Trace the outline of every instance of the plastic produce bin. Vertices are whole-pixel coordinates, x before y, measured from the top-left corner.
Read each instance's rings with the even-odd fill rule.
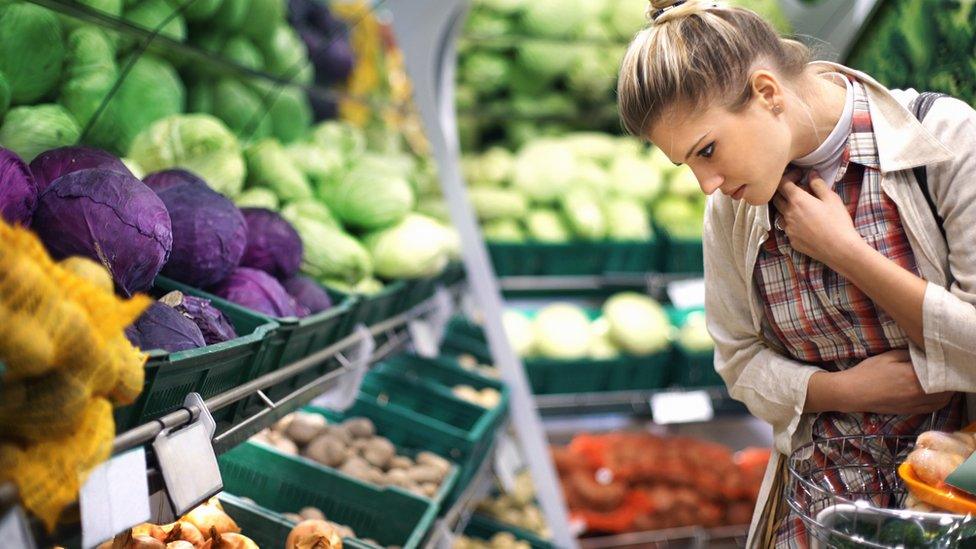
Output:
[[[656,270],[660,253],[659,240],[648,241],[618,242],[614,241],[551,243],[528,242],[524,243],[489,243],[489,251],[497,276],[543,276],[596,275],[614,272],[619,273],[642,273]]]
[[[664,253],[662,254],[661,271],[665,273],[690,274],[698,274],[704,272],[703,244],[700,239],[684,239],[668,237],[664,246]]]
[[[471,518],[469,523],[464,532],[465,536],[488,540],[498,532],[508,532],[512,534],[519,540],[525,541],[529,543],[533,549],[553,549],[554,547],[551,543],[543,539],[536,534],[515,526],[503,523],[493,518],[476,512]]]

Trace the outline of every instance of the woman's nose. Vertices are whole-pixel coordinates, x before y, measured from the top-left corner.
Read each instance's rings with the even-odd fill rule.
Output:
[[[697,175],[701,189],[706,195],[710,195],[720,188],[724,183],[724,177],[718,175],[698,176]]]

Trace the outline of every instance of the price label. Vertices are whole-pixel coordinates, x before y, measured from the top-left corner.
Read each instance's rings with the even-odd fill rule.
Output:
[[[675,307],[682,308],[703,307],[705,302],[705,283],[703,278],[698,279],[680,280],[669,283],[667,287],[668,298]]]
[[[413,347],[417,355],[426,358],[434,358],[438,356],[439,352],[439,344],[433,327],[425,320],[419,319],[415,319],[408,322],[408,329]]]
[[[348,370],[340,376],[335,386],[313,400],[312,405],[342,412],[351,407],[354,402],[373,356],[375,349],[375,341],[366,326],[358,325],[354,332],[360,337],[359,342],[346,356],[348,362],[343,366]]]
[[[199,415],[191,424],[178,430],[165,430],[153,441],[153,447],[175,515],[183,515],[197,505],[220,491],[223,486],[215,452],[212,445],[212,438],[215,431],[215,421],[198,393],[190,393],[183,404]]]
[[[714,411],[711,399],[706,391],[689,391],[687,392],[666,392],[653,395],[650,400],[650,405],[655,423],[662,425],[699,422],[707,422],[714,418]]]
[[[9,547],[13,549],[35,549],[36,547],[28,525],[26,517],[20,505],[14,505],[10,510],[0,518],[0,539],[4,540],[3,543],[4,547]]]
[[[498,441],[494,457],[494,466],[496,475],[505,492],[511,493],[515,491],[517,475],[524,467],[518,447],[508,434],[504,432],[501,436]]]
[[[150,508],[145,449],[141,447],[113,457],[99,465],[91,471],[79,494],[79,502],[82,524],[82,543],[84,547],[93,547],[112,538],[118,533],[135,525],[148,521],[150,517]]]
[[[449,291],[442,286],[438,286],[433,297],[434,303],[434,310],[428,315],[428,319],[433,331],[435,339],[439,343],[443,338],[445,330],[449,322],[455,311],[455,307]]]

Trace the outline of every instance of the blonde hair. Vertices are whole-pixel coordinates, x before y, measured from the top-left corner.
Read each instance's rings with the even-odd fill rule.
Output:
[[[651,0],[648,10],[649,26],[636,35],[622,61],[618,82],[618,107],[625,131],[643,138],[667,108],[680,104],[696,109],[714,101],[723,102],[731,111],[743,108],[752,96],[749,77],[760,59],[786,79],[801,76],[811,56],[809,49],[798,41],[781,38],[769,23],[753,12],[745,9],[721,6],[717,3],[699,0]]]

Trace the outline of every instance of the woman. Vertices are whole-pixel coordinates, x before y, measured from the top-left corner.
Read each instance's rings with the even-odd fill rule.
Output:
[[[907,108],[917,92],[888,90],[867,75],[833,63],[809,63],[809,50],[798,42],[780,38],[766,22],[750,11],[699,1],[650,0],[650,26],[637,35],[623,60],[618,87],[620,113],[626,130],[654,143],[676,164],[688,164],[709,199],[704,226],[706,305],[709,329],[716,343],[716,366],[733,396],[773,426],[779,458],[813,439],[853,434],[915,434],[929,429],[954,430],[965,424],[965,400],[959,392],[976,392],[976,155],[976,111],[954,98],[939,98],[921,124]],[[803,522],[786,516],[780,505],[777,546],[806,546]],[[945,237],[911,170],[923,165]]]

